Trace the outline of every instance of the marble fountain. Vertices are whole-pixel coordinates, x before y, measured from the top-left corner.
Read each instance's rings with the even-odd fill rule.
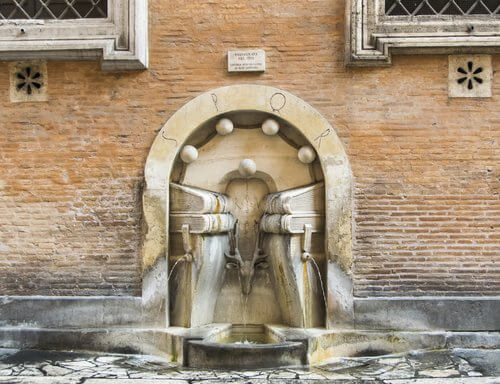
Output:
[[[166,336],[158,349],[167,353],[168,358],[186,366],[212,368],[249,368],[315,364],[335,356],[390,353],[437,345],[442,339],[408,333],[355,329],[352,288],[352,177],[346,153],[340,140],[328,122],[308,104],[287,92],[267,86],[236,85],[207,92],[188,103],[168,120],[153,143],[146,163],[143,202],[145,229],[143,249],[144,280],[142,302],[143,313],[153,317]]]
[[[170,326],[188,328],[204,327],[207,333],[202,339],[188,339],[186,357],[187,365],[208,367],[247,366],[277,366],[289,364],[298,365],[307,363],[306,336],[297,332],[291,339],[280,334],[270,325],[279,324],[299,329],[325,327],[326,295],[324,291],[325,270],[324,235],[324,190],[323,175],[314,150],[300,135],[286,135],[287,129],[283,123],[264,114],[246,112],[220,117],[213,122],[212,134],[197,143],[184,145],[174,166],[170,183],[170,207],[169,300]]]

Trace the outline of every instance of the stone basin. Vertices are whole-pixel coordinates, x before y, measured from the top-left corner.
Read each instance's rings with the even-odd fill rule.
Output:
[[[234,325],[200,340],[187,340],[186,353],[187,366],[199,368],[230,369],[243,369],[266,368],[289,366],[299,366],[307,364],[307,342],[298,340],[285,340],[269,330],[265,325]]]

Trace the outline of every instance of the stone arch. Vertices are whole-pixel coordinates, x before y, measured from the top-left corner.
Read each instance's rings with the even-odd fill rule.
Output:
[[[261,180],[264,184],[265,183],[268,188],[270,192],[276,192],[277,190],[276,184],[272,178],[271,176],[266,173],[261,171],[257,171],[254,177]],[[226,185],[237,175],[237,171],[232,171],[224,176],[224,177],[221,181]]]
[[[327,302],[327,326],[352,323],[352,285],[350,276],[352,263],[352,178],[348,158],[341,142],[334,129],[322,115],[303,100],[285,91],[272,87],[260,85],[232,85],[209,91],[191,100],[175,113],[164,125],[153,142],[145,166],[145,185],[143,194],[144,232],[142,250],[143,280],[143,303],[153,321],[159,324],[168,325],[168,317],[166,309],[168,294],[165,282],[167,271],[166,255],[168,251],[169,181],[174,162],[183,144],[202,124],[220,115],[238,111],[253,111],[264,112],[282,119],[299,130],[317,152],[325,180],[325,195],[326,234],[325,247],[328,260]]]

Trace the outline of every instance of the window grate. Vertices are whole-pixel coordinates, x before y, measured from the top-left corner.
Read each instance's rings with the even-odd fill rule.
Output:
[[[496,16],[500,15],[500,0],[385,0],[385,14],[388,16],[429,16],[452,15],[465,16],[469,15],[476,16]]]
[[[106,18],[107,14],[108,0],[0,0],[0,20],[33,19],[39,19],[50,20],[101,18]]]

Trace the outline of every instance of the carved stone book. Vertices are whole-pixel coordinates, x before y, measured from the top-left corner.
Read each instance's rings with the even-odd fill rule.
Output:
[[[230,214],[196,214],[191,213],[187,214],[170,214],[170,232],[178,233],[182,232],[182,225],[187,224],[189,225],[189,232],[194,234],[209,233],[220,233],[229,232],[234,226],[234,217]]]
[[[271,214],[283,214],[306,213],[321,212],[324,208],[324,182],[314,184],[304,187],[292,189],[267,195],[265,199],[265,212]]]
[[[172,213],[225,213],[229,211],[230,206],[228,197],[220,193],[210,191],[194,187],[187,186],[174,183],[170,183],[170,204]]]
[[[265,232],[270,233],[288,233],[295,234],[304,232],[304,225],[308,224],[312,226],[312,232],[322,232],[324,225],[324,216],[320,214],[295,214],[291,215],[271,214],[265,214],[260,221],[260,229]]]

